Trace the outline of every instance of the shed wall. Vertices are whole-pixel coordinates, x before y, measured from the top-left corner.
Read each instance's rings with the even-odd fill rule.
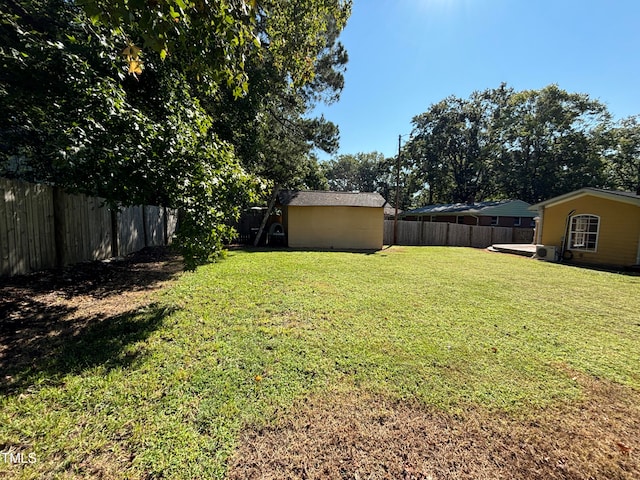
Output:
[[[315,206],[289,206],[287,214],[287,225],[288,245],[293,248],[361,249],[381,249],[383,245],[383,223],[384,219],[383,208],[365,207],[345,207],[333,206],[329,207]]]

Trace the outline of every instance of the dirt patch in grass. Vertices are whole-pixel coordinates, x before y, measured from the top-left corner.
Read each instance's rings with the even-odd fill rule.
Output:
[[[178,274],[183,268],[182,260],[167,247],[154,247],[144,249],[129,256],[108,261],[87,262],[63,268],[12,277],[0,278],[0,392],[11,390],[16,375],[43,363],[47,354],[57,354],[61,345],[104,322],[152,303],[152,293],[159,289]]]
[[[340,479],[640,479],[640,394],[627,388],[575,373],[575,380],[584,388],[585,400],[573,404],[546,408],[520,417],[476,408],[465,409],[461,414],[447,414],[413,403],[401,402],[362,392],[328,394],[308,399],[295,408],[276,425],[244,432],[237,453],[229,464],[229,479],[314,479],[331,478]]]

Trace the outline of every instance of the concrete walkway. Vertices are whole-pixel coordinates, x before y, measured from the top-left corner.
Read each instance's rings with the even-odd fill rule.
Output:
[[[521,255],[531,257],[535,256],[536,250],[536,244],[495,244],[487,248],[488,250],[496,252],[507,253]]]

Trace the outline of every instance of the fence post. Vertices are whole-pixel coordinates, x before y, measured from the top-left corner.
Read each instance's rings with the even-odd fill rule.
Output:
[[[53,186],[53,202],[54,224],[55,259],[56,266],[61,267],[65,265],[65,237],[66,221],[64,203],[64,192],[59,186]]]
[[[167,207],[163,205],[162,209],[163,215],[163,244],[164,246],[168,245],[168,224],[167,211]]]
[[[119,253],[119,241],[118,220],[117,218],[118,214],[117,210],[112,208],[110,211],[111,236],[112,240],[111,245],[111,251],[112,257],[118,257]]]
[[[146,205],[142,205],[142,219],[143,229],[144,245],[145,247],[149,246],[148,231],[147,221],[148,221],[147,207]]]

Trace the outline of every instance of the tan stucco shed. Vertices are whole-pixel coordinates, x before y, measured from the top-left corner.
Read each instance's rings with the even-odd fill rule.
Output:
[[[532,206],[531,209],[538,212],[539,218],[536,235],[536,243],[547,246],[555,246],[565,252],[565,259],[578,263],[620,266],[628,266],[640,264],[640,195],[630,192],[607,190],[592,188],[584,188],[545,201]]]
[[[348,250],[377,250],[383,247],[384,210],[385,200],[380,194],[367,192],[298,191],[281,191],[277,199],[283,211],[283,221],[289,248],[314,248]]]

